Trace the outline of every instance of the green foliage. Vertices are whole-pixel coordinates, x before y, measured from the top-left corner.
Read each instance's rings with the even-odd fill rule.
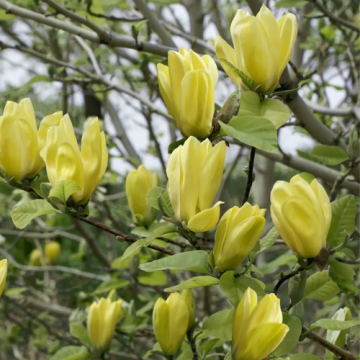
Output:
[[[324,271],[318,272],[312,275],[308,278],[306,282],[306,286],[304,295],[304,299],[308,298],[319,301],[324,301],[328,300],[332,298],[338,294],[340,290],[337,284],[331,278],[328,273],[325,269]]]
[[[50,191],[48,197],[50,198],[52,197],[60,200],[64,205],[66,202],[72,194],[82,189],[80,187],[75,181],[71,180],[65,180],[57,183]]]
[[[343,149],[338,146],[320,145],[316,145],[311,151],[311,155],[317,158],[327,165],[337,165],[347,160],[348,159],[348,155],[347,154]]]
[[[359,292],[359,290],[355,283],[354,277],[356,274],[354,270],[347,264],[342,263],[332,258],[329,262],[329,276],[336,282],[340,289],[344,292],[348,292],[356,296]]]
[[[218,285],[220,281],[216,278],[211,276],[196,276],[178,285],[168,288],[165,289],[165,291],[169,292],[182,291],[180,290],[190,289],[209,286],[214,285]]]
[[[56,352],[56,354],[49,359],[51,360],[75,360],[88,359],[90,355],[86,347],[82,346],[68,346],[63,348]]]
[[[225,309],[214,314],[209,317],[204,323],[202,327],[202,331],[209,335],[213,336],[215,338],[220,340],[227,341],[231,340],[232,336],[232,328],[234,313],[234,308],[229,309]]]
[[[165,189],[158,187],[154,187],[148,191],[146,198],[147,200],[147,204],[152,207],[158,210],[161,210],[165,216],[172,217],[174,216],[174,211],[171,204],[168,193]]]

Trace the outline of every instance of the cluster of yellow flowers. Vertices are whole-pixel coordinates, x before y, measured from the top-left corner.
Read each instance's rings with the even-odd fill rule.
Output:
[[[69,116],[58,112],[43,118],[38,129],[31,100],[27,98],[18,103],[7,101],[3,114],[0,118],[0,168],[8,179],[20,182],[26,179],[32,179],[46,166],[48,178],[52,186],[63,180],[73,180],[79,185],[80,189],[72,195],[73,201],[78,204],[86,204],[89,200],[102,178],[106,170],[108,161],[108,154],[104,133],[100,129],[99,121],[96,117],[89,120],[82,136],[81,151],[77,142],[72,123]]]

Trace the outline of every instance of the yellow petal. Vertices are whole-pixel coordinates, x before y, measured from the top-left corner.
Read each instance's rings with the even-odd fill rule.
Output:
[[[230,30],[231,35],[233,36],[234,31],[235,33],[235,28],[239,23],[239,22],[248,16],[250,16],[251,15],[247,12],[246,14],[242,9],[238,9],[231,23]]]
[[[185,303],[187,307],[189,315],[188,330],[192,330],[193,327],[195,323],[195,308],[193,294],[192,289],[185,289],[187,290],[183,290],[181,296]]]
[[[235,356],[235,360],[258,360],[266,358],[269,354],[275,350],[282,341],[289,330],[288,326],[284,324],[274,323],[267,323],[259,326],[255,328],[250,332],[249,332],[244,340],[244,347],[236,349]]]
[[[167,175],[168,179],[168,191],[170,200],[175,213],[175,218],[179,221],[181,221],[181,205],[180,201],[181,185],[181,160],[180,155],[181,157],[182,146],[180,146],[173,151],[169,158],[166,170]]]
[[[190,69],[190,64],[186,62],[184,57],[179,53],[175,51],[168,51],[168,57],[169,73],[172,93],[173,105],[173,112],[176,114],[180,113],[180,95],[181,83],[185,75]]]
[[[1,296],[4,290],[6,282],[7,274],[7,267],[8,269],[7,259],[4,259],[0,261],[0,296]]]
[[[68,138],[70,143],[72,144],[74,148],[77,153],[80,153],[80,151],[75,134],[71,120],[68,114],[65,114],[62,118],[59,124],[59,125],[65,132]]]
[[[235,315],[234,316],[233,329],[232,346],[235,351],[239,349],[243,348],[244,340],[248,325],[248,321],[257,304],[257,295],[255,291],[248,287],[243,296],[236,309]]]
[[[55,264],[60,254],[60,249],[61,251],[60,245],[58,242],[54,241],[51,241],[46,243],[44,252],[46,257],[46,259],[49,264]]]
[[[235,51],[225,40],[220,37],[222,36],[217,35],[215,43],[215,50],[217,57],[220,61],[221,59],[225,59],[229,62],[234,66],[236,66],[235,63]],[[240,88],[241,80],[240,78],[229,66],[222,62],[222,65],[226,73],[235,84]]]
[[[214,60],[208,55],[204,55],[203,54],[202,59],[205,63],[207,68],[207,70],[212,78],[214,86],[215,87],[216,87],[218,80],[218,69],[216,64]]]
[[[319,253],[322,247],[324,234],[323,229],[323,224],[320,220],[318,214],[311,205],[310,201],[299,196],[292,196],[285,201],[282,207],[282,211],[283,219],[293,231],[298,238],[295,242],[296,248],[298,253],[305,258],[312,257],[316,257]],[[297,244],[299,240],[301,244]],[[285,237],[284,240],[286,242]]]
[[[201,186],[199,190],[199,207],[201,211],[202,211],[211,207],[221,183],[223,172],[225,160],[226,150],[226,146],[223,140],[212,148],[206,156],[201,166],[200,171],[200,176]],[[199,162],[196,165],[197,169],[199,166]]]
[[[210,230],[215,227],[219,219],[220,213],[220,206],[223,202],[219,201],[211,208],[202,211],[191,218],[188,223],[188,228],[194,232],[205,232]]]
[[[156,338],[164,352],[168,353],[167,352],[172,350],[170,340],[171,342],[171,337],[169,325],[170,318],[169,309],[168,305],[164,299],[160,298],[156,301],[153,312],[153,325]]]
[[[181,84],[180,105],[180,114],[181,130],[184,136],[194,136],[201,139],[206,137],[210,134],[212,127],[212,122],[214,111],[214,86],[213,81],[209,73],[203,70],[195,70],[187,73],[184,77]]]
[[[186,141],[181,150],[181,154],[180,158],[181,162],[180,178],[181,176],[180,193],[180,211],[181,221],[187,221],[193,217],[197,212],[197,204],[199,195],[200,169],[199,165],[201,164],[202,159],[201,148],[201,144],[195,137],[191,136]]]
[[[24,111],[26,113],[27,119],[34,130],[36,131],[37,127],[35,115],[33,106],[31,100],[28,98],[24,98],[26,99],[22,99],[19,104],[20,106]]]
[[[102,330],[100,317],[99,314],[98,304],[95,302],[93,302],[89,309],[87,321],[87,327],[89,336],[92,344],[96,347],[102,346],[101,345],[101,334]]]
[[[258,241],[265,227],[265,219],[260,216],[254,216],[246,219],[238,224],[228,236],[225,240],[220,263],[214,263],[220,272],[228,270],[232,270],[237,268],[253,249]]]
[[[195,53],[191,48],[189,52],[190,64],[190,70],[202,70],[206,71],[207,70],[207,66],[203,59],[196,53]]]
[[[294,14],[286,14],[278,20],[278,26],[280,31],[281,45],[281,51],[279,69],[279,77],[280,77],[291,57],[292,56],[294,44],[297,36],[298,28],[297,22],[296,18]]]
[[[265,30],[259,20],[254,17],[250,16],[243,19],[235,26],[232,34],[233,38],[236,57],[236,66],[247,74],[256,84],[261,85],[262,91],[267,91],[275,86],[278,81],[278,68],[279,64],[275,62],[271,55],[271,45]]]

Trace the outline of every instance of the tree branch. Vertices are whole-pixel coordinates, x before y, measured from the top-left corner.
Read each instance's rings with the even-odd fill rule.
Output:
[[[281,274],[281,276],[279,280],[275,286],[272,293],[277,294],[277,292],[283,283],[290,279],[291,278],[295,276],[304,270],[306,270],[302,267],[298,267],[298,268],[289,273],[290,274],[285,275]]]

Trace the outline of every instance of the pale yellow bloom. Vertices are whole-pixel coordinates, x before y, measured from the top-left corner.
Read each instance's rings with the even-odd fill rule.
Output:
[[[113,302],[108,298],[101,298],[98,302],[94,301],[89,309],[87,321],[87,326],[88,332],[91,342],[95,348],[102,350],[106,350],[110,344],[115,330],[116,324],[120,321],[123,316],[123,300],[119,299],[119,300]]]
[[[191,50],[189,52],[182,47],[179,52],[173,51],[169,51],[168,56],[168,66],[161,64],[157,64],[157,70],[159,86],[161,94],[170,114],[174,119],[179,129],[184,136],[194,136],[200,138],[205,138],[210,134],[212,127],[212,120],[214,112],[214,89],[218,80],[218,72],[217,67],[213,59],[209,55],[200,56]]]
[[[189,314],[188,330],[192,330],[194,328],[195,322],[195,307],[192,289],[186,289],[182,291],[181,296],[182,298],[185,302],[187,306]]]
[[[268,294],[258,303],[256,292],[249,287],[244,294],[236,310],[234,318],[232,344],[234,360],[261,360],[265,358],[279,346],[289,329],[287,325],[282,324],[283,319],[280,304],[280,300],[273,294]]]
[[[289,183],[284,181],[277,181],[274,186],[271,193],[271,214],[273,222],[286,244],[295,252],[305,258],[309,258],[316,257],[322,248],[326,246],[326,240],[331,222],[332,215],[331,204],[324,188],[314,179],[310,184],[298,175],[291,179]]]
[[[59,243],[55,241],[50,241],[46,243],[45,248],[45,254],[46,262],[49,264],[55,264],[60,254],[60,252],[61,248]]]
[[[104,132],[100,131],[99,122],[97,118],[92,118],[89,122],[82,136],[81,152],[79,148],[71,121],[67,114],[61,120],[59,126],[51,127],[48,132],[46,147],[41,151],[41,155],[45,162],[48,176],[53,187],[62,180],[73,180],[80,186],[80,190],[76,192],[72,195],[73,200],[79,204],[86,204],[90,199],[92,195],[105,173],[108,161],[108,151],[106,145]]]
[[[202,142],[198,141],[195,137],[189,137],[183,145],[174,150],[169,159],[167,166],[167,173],[169,181],[168,186],[169,195],[175,214],[175,218],[179,221],[187,223],[188,228],[195,232],[203,232],[211,230],[217,224],[220,214],[220,201],[212,206],[217,192],[220,186],[224,167],[226,149],[225,142],[222,141],[213,147],[211,143],[208,139]]]
[[[1,296],[4,290],[6,282],[7,274],[7,267],[8,269],[7,259],[4,259],[0,261],[0,296]]]
[[[254,247],[258,241],[265,227],[265,209],[259,209],[258,205],[252,206],[247,202],[240,208],[236,206],[228,210],[222,217],[219,223],[215,236],[214,260],[216,268],[221,272],[234,269],[238,267]]]
[[[297,34],[297,21],[295,15],[291,14],[285,14],[277,21],[269,9],[263,5],[256,17],[239,9],[231,24],[230,31],[234,45],[234,49],[224,40],[218,35],[214,46],[218,59],[224,59],[240,70],[253,80],[256,84],[261,86],[261,90],[264,92],[272,91],[279,86],[279,79],[291,57]],[[246,90],[246,87],[241,80],[229,66],[223,63],[224,70],[236,85]]]
[[[140,165],[138,169],[134,169],[127,175],[126,180],[126,194],[130,209],[133,215],[134,222],[139,225],[148,226],[153,222],[156,216],[157,210],[151,207],[147,204],[146,197],[147,193],[151,188],[156,187],[160,185],[160,181],[158,176],[155,172],[152,174],[148,171],[144,165]]]
[[[37,127],[33,106],[29,97],[21,100],[19,104],[11,101],[7,102],[2,116],[0,116],[0,167],[9,177],[13,177],[17,181],[21,181],[27,178],[32,178],[42,170],[45,165],[40,156],[40,152],[46,144],[47,131],[49,127],[58,125],[62,116],[62,112],[57,112],[51,115],[44,117],[40,124],[39,129]]]
[[[333,330],[327,330],[326,339],[326,340],[335,345],[341,348],[344,348],[346,343],[346,336],[350,334],[350,328],[343,330],[331,331]],[[346,307],[340,309],[333,315],[332,320],[343,321],[348,321],[352,319],[352,315],[350,309]],[[331,358],[335,360],[339,359],[333,354],[329,351],[327,351],[327,355]]]
[[[180,347],[185,337],[189,321],[189,314],[187,306],[183,298],[177,293],[172,293],[166,301],[160,297],[155,304],[153,314],[153,324],[156,338],[162,349],[166,354],[170,355],[175,354]]]

